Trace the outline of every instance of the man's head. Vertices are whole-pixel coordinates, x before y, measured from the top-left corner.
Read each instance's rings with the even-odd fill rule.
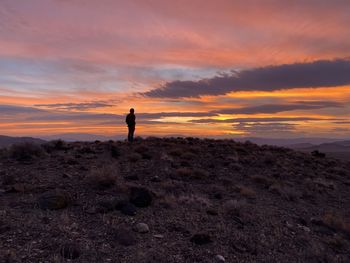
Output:
[[[134,113],[134,109],[132,107],[130,110],[130,113],[134,114],[132,113]]]

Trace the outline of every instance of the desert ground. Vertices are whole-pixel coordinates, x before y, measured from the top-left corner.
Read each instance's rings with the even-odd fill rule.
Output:
[[[350,262],[350,162],[275,146],[259,146],[250,142],[236,142],[232,140],[215,140],[191,138],[140,138],[132,144],[120,141],[67,143],[59,140],[44,143],[40,145],[29,143],[16,144],[0,151],[0,262],[156,262],[160,263],[199,262]]]

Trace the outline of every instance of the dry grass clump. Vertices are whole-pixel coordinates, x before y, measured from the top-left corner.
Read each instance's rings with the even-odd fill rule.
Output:
[[[192,173],[192,169],[184,167],[180,168],[179,167],[176,171],[176,175],[180,176],[181,177],[190,177]]]
[[[60,139],[56,140],[54,140],[47,142],[43,144],[42,143],[42,147],[46,150],[46,152],[50,153],[54,151],[55,150],[66,150],[67,148],[67,143],[64,141]]]
[[[234,199],[236,200],[229,200],[224,203],[223,208],[224,214],[231,216],[241,216],[242,211],[247,205],[246,201],[244,200],[238,200]]]
[[[187,205],[195,207],[210,207],[211,205],[211,203],[209,199],[205,197],[197,195],[191,194],[184,194],[186,195],[182,195],[177,198],[177,203],[183,205]]]
[[[274,183],[274,180],[271,179],[267,177],[259,175],[254,175],[256,176],[251,176],[252,181],[256,183],[257,184],[262,185],[264,187],[268,187]]]
[[[11,146],[9,150],[9,153],[11,157],[16,159],[20,161],[32,160],[36,158],[44,156],[44,152],[42,147],[40,145],[28,142],[23,142],[25,143],[18,143]]]
[[[93,186],[100,189],[105,189],[111,187],[116,184],[117,174],[117,170],[115,166],[114,165],[106,166],[106,165],[101,168],[94,168],[87,177],[87,181]]]
[[[181,157],[182,159],[187,160],[192,160],[196,158],[197,156],[197,155],[193,153],[188,151],[188,152],[183,153]]]
[[[179,148],[176,148],[170,151],[169,152],[168,154],[173,157],[181,157],[183,153],[183,149]]]
[[[136,162],[142,159],[142,156],[138,153],[132,153],[128,155],[127,159],[131,162]]]
[[[327,226],[335,230],[341,231],[349,235],[350,233],[350,222],[345,219],[344,217],[338,216],[332,213],[326,213],[322,218],[322,222]]]
[[[192,168],[183,167],[176,169],[176,175],[177,175],[182,178],[200,179],[208,178],[209,174],[206,170],[198,168],[190,169]]]
[[[244,186],[239,186],[238,189],[239,189],[239,193],[244,197],[250,199],[254,199],[256,196],[256,192],[252,189],[248,187]]]
[[[111,155],[112,157],[117,159],[118,158],[119,158],[121,154],[120,153],[119,148],[115,145],[111,145],[110,148]]]
[[[285,186],[282,185],[278,183],[274,183],[269,187],[269,191],[273,193],[277,194],[281,196],[285,199],[289,201],[296,201],[300,198],[301,194],[293,188]]]
[[[144,145],[141,145],[137,146],[134,150],[136,153],[143,154],[149,151],[149,148]]]

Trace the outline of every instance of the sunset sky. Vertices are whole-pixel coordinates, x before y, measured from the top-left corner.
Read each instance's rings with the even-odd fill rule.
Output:
[[[134,106],[137,117],[136,135],[145,136],[194,136],[234,138],[244,136],[289,138],[294,137],[315,137],[350,138],[350,0],[179,0],[175,1],[155,0],[0,0],[0,134],[15,136],[42,136],[67,133],[86,133],[114,136],[126,133],[125,114]]]

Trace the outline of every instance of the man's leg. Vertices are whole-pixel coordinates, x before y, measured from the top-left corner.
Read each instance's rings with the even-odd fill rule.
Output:
[[[130,130],[130,141],[133,142],[134,136],[135,127],[131,127]]]
[[[132,127],[128,127],[128,142],[131,142],[131,133]]]

